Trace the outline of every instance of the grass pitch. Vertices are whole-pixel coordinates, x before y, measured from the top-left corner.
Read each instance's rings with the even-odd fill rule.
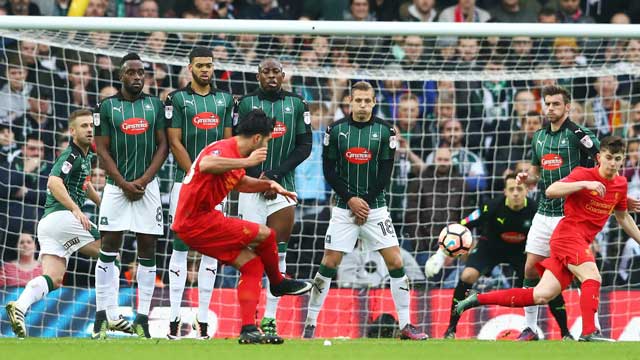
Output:
[[[10,360],[30,359],[35,360],[64,359],[98,360],[105,359],[151,360],[168,359],[174,360],[217,359],[247,360],[262,359],[294,360],[301,359],[325,359],[330,360],[347,359],[370,360],[448,360],[452,359],[477,360],[485,359],[492,360],[504,359],[515,360],[532,359],[539,360],[562,359],[567,360],[640,359],[640,342],[589,343],[546,341],[522,343],[509,341],[432,340],[422,342],[412,342],[389,339],[381,340],[364,339],[350,340],[333,339],[331,346],[324,346],[324,339],[307,341],[299,340],[288,340],[282,345],[239,345],[236,339],[203,341],[190,340],[172,341],[161,339],[144,340],[134,339],[112,339],[104,341],[94,341],[87,339],[66,338],[52,339],[20,339],[0,339],[0,358]]]

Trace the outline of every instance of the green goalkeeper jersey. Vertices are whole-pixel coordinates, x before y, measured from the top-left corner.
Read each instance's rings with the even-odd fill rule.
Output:
[[[82,150],[72,141],[56,160],[50,173],[50,176],[55,176],[61,178],[71,198],[80,209],[84,204],[86,199],[86,182],[90,181],[91,163],[94,155],[91,151],[85,156]],[[48,189],[47,194],[43,218],[56,211],[69,210],[53,196]]]
[[[97,105],[94,115],[95,135],[110,137],[109,151],[120,173],[126,181],[133,181],[141,177],[150,165],[156,149],[156,130],[163,130],[165,126],[164,108],[161,100],[157,97],[142,93],[133,101],[126,100],[120,92],[114,96],[107,98]],[[113,185],[113,179],[107,177],[107,182]]]
[[[363,197],[368,194],[374,185],[379,182],[380,161],[394,159],[397,142],[395,131],[390,124],[381,119],[374,117],[369,122],[354,122],[350,116],[337,121],[328,127],[323,142],[324,147],[323,156],[323,162],[331,161],[335,163],[339,180],[345,185],[348,192],[358,197]],[[369,205],[372,209],[386,206],[385,195],[385,189],[381,190]],[[348,208],[347,204],[341,196],[337,195],[337,206],[341,208]]]
[[[212,87],[208,95],[203,96],[195,93],[189,84],[184,88],[171,93],[165,102],[165,114],[170,128],[180,128],[182,131],[181,142],[193,162],[202,149],[209,144],[224,138],[224,129],[232,127],[234,101],[232,95],[226,92]],[[174,182],[182,182],[185,175],[185,171],[175,162]]]
[[[258,108],[263,110],[267,115],[276,119],[276,123],[268,149],[267,159],[258,168],[258,174],[266,170],[278,169],[293,151],[296,145],[296,135],[307,133],[311,134],[310,119],[307,104],[299,95],[282,90],[272,94],[265,92],[261,89],[242,97],[239,101],[237,107],[238,123],[242,122],[243,118],[251,111]],[[284,188],[290,191],[295,191],[294,171],[288,171],[279,181]]]
[[[566,177],[576,166],[589,166],[589,157],[599,150],[599,141],[591,131],[574,123],[568,118],[557,132],[552,132],[549,124],[537,131],[532,138],[532,165],[537,166],[540,172],[540,179],[538,183],[539,196],[537,213],[548,216],[563,216],[564,204],[564,198],[550,199],[545,196],[546,188],[554,182]]]

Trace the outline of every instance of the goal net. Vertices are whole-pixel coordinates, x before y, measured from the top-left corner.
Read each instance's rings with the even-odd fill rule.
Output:
[[[119,87],[118,62],[128,52],[138,52],[145,63],[145,91],[164,99],[170,91],[188,85],[187,55],[194,46],[210,47],[215,61],[215,86],[239,97],[257,88],[257,63],[268,56],[280,60],[286,74],[283,88],[303,96],[310,105],[314,135],[312,156],[296,170],[297,189],[301,199],[287,257],[287,274],[310,280],[318,269],[330,215],[331,191],[322,176],[322,134],[328,125],[349,113],[348,90],[352,81],[369,80],[376,90],[375,114],[396,126],[401,136],[388,195],[390,215],[401,245],[405,267],[412,282],[411,322],[434,337],[442,337],[448,324],[451,298],[465,263],[464,258],[447,262],[442,272],[426,280],[423,270],[426,259],[437,249],[437,236],[446,224],[459,221],[489,199],[502,194],[505,173],[529,169],[531,136],[545,124],[541,88],[552,83],[562,85],[572,93],[571,120],[591,129],[600,137],[616,133],[629,141],[628,159],[623,172],[629,181],[629,196],[640,197],[640,79],[640,41],[620,32],[618,37],[574,36],[530,36],[530,32],[509,32],[508,24],[492,24],[493,36],[475,36],[461,33],[408,35],[389,33],[385,35],[341,35],[272,31],[247,34],[237,27],[224,32],[203,32],[44,30],[1,30],[2,46],[0,80],[0,255],[3,265],[0,275],[0,303],[15,300],[27,280],[40,269],[33,261],[37,255],[36,227],[43,210],[47,178],[53,158],[68,144],[67,116],[76,109],[94,107],[98,101],[115,93]],[[378,254],[366,252],[358,245],[353,253],[346,255],[320,315],[317,337],[355,337],[389,335],[385,314],[396,316],[384,262]],[[640,249],[612,220],[593,244],[603,279],[599,320],[606,335],[621,340],[640,340],[640,310],[633,304],[640,294]],[[95,315],[94,261],[76,254],[70,260],[63,287],[32,307],[27,319],[30,336],[86,336]],[[511,338],[524,328],[523,310],[489,307],[465,313],[458,327],[458,338]],[[236,336],[240,327],[235,291],[237,274],[232,268],[220,267],[210,308],[211,330],[218,337]],[[150,315],[152,336],[162,337],[168,331],[169,303],[168,267],[172,236],[167,227],[157,246],[158,277]],[[136,302],[135,264],[136,244],[132,234],[125,235],[119,303],[124,315],[132,315]],[[307,297],[282,299],[278,314],[279,333],[287,337],[300,337],[306,312]],[[199,254],[190,253],[188,283],[183,302],[183,323],[193,321],[198,299],[196,282]],[[474,285],[482,291],[513,286],[518,282],[511,267],[500,264]],[[581,320],[576,286],[565,291],[570,329],[579,336]],[[158,174],[166,212],[173,180],[174,162],[171,155]],[[546,307],[541,312],[539,324],[546,338],[559,339],[559,331]],[[105,187],[104,171],[96,162],[90,179],[97,190]],[[12,334],[4,312],[0,317],[0,334]],[[89,200],[83,208],[97,224],[97,209]],[[443,162],[436,159],[436,148],[450,147]],[[528,196],[537,197],[536,187],[531,187]],[[195,336],[185,326],[183,335]],[[259,312],[264,310],[264,293]]]

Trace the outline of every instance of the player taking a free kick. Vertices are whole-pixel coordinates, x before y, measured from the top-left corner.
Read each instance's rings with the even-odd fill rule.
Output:
[[[286,279],[280,274],[275,232],[269,227],[237,218],[228,218],[216,208],[231,190],[254,193],[272,191],[296,202],[296,194],[286,190],[274,180],[262,180],[246,176],[245,168],[261,164],[267,158],[267,144],[271,138],[275,123],[275,119],[269,117],[260,109],[250,111],[236,129],[237,135],[231,138],[215,142],[205,147],[194,161],[182,184],[177,209],[172,228],[186,245],[202,254],[216,258],[222,263],[231,265],[240,271],[237,294],[240,307],[242,326],[239,340],[240,344],[259,343],[281,344],[284,340],[278,336],[260,333],[256,325],[256,312],[259,299],[262,275],[265,271],[270,281],[270,291],[275,296],[304,294],[310,290],[313,285],[309,282]]]
[[[607,136],[600,143],[600,151],[597,155],[598,167],[594,168],[577,167],[567,177],[555,182],[546,189],[546,197],[551,198],[565,198],[565,217],[560,220],[550,239],[550,257],[537,264],[537,269],[543,276],[535,288],[517,288],[495,291],[483,294],[472,293],[464,300],[458,303],[456,310],[458,314],[473,307],[492,304],[513,307],[522,307],[537,304],[546,304],[562,292],[571,282],[575,275],[581,283],[580,306],[582,314],[582,334],[579,341],[613,341],[602,336],[595,324],[595,315],[598,309],[601,278],[590,246],[598,232],[600,232],[612,213],[624,231],[640,244],[640,231],[627,210],[627,182],[625,177],[617,175],[625,160],[625,145],[623,140],[616,136]]]

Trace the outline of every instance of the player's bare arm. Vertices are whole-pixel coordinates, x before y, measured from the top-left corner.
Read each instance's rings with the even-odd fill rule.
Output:
[[[88,218],[84,214],[75,202],[71,198],[63,182],[62,178],[55,176],[50,176],[48,179],[47,187],[56,200],[60,202],[66,208],[73,213],[73,214],[82,224],[84,229],[89,230],[91,225]]]
[[[596,181],[587,181],[567,182],[557,181],[552,184],[546,189],[545,193],[548,198],[560,198],[565,197],[571,194],[581,190],[585,190],[596,191],[599,196],[604,196],[606,189],[604,185],[600,182]]]
[[[517,174],[516,182],[519,184],[523,183],[527,185],[531,185],[537,183],[539,180],[539,170],[537,166],[531,166],[531,167],[528,172],[521,172]]]
[[[149,182],[151,182],[162,166],[168,155],[169,148],[166,133],[164,129],[160,129],[155,131],[156,137],[156,150],[151,161],[150,165],[141,177],[133,181],[134,184],[140,185],[144,189]]]
[[[136,201],[142,198],[144,194],[144,189],[138,188],[134,183],[126,181],[118,169],[116,164],[109,151],[110,141],[110,137],[106,136],[96,136],[95,139],[96,147],[96,151],[104,168],[106,173],[114,180],[116,186],[120,187],[123,191],[126,197],[131,201]]]
[[[613,212],[618,224],[622,227],[626,234],[633,238],[636,242],[640,244],[640,230],[636,224],[635,221],[628,211],[623,211],[617,210]]]
[[[236,169],[251,167],[258,165],[266,160],[267,152],[267,147],[263,148],[257,149],[246,158],[227,158],[219,156],[209,155],[202,158],[199,164],[199,170],[202,172],[216,174],[221,174]]]
[[[179,167],[183,170],[188,173],[190,168],[192,164],[190,157],[181,140],[182,136],[182,129],[178,128],[167,128],[167,134],[169,143],[171,151]]]
[[[297,201],[297,193],[285,190],[281,185],[276,182],[272,180],[268,180],[258,179],[248,176],[244,176],[239,182],[234,189],[240,192],[251,193],[263,192],[270,191],[277,194],[280,194],[295,202]]]
[[[101,198],[99,194],[90,182],[87,182],[87,188],[86,193],[88,198],[95,203],[97,207],[100,207],[101,203]]]

